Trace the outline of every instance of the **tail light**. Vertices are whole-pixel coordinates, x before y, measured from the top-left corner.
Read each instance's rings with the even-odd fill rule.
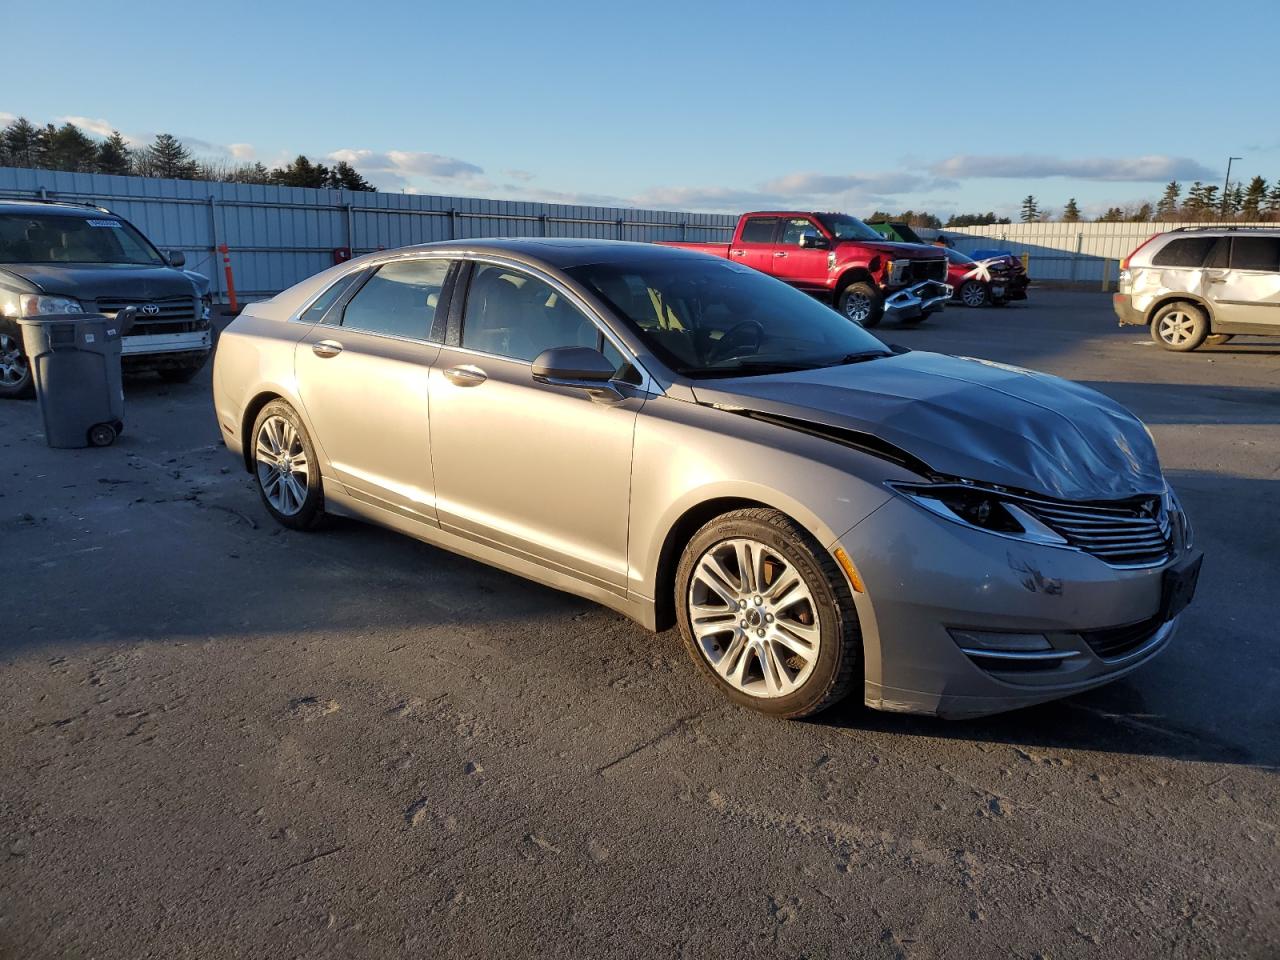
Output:
[[[1134,248],[1120,263],[1120,270],[1128,270],[1131,258],[1135,256],[1139,251],[1162,234],[1154,234],[1141,243],[1138,247]]]

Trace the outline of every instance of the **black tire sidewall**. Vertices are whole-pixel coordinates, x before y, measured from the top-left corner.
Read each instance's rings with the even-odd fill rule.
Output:
[[[849,674],[848,657],[859,657],[860,639],[851,594],[842,579],[834,583],[831,573],[838,570],[831,560],[826,572],[814,553],[815,548],[794,534],[756,518],[729,514],[704,526],[687,545],[677,569],[675,598],[679,629],[689,655],[720,691],[733,703],[768,714],[783,717],[802,717],[821,710],[835,702],[832,688]],[[710,548],[723,541],[737,538],[754,539],[777,551],[803,575],[817,605],[820,622],[820,645],[818,661],[803,686],[791,694],[776,698],[757,698],[739,691],[719,676],[703,654],[689,625],[688,591],[696,561]],[[859,639],[856,647],[849,643],[850,632]]]
[[[0,384],[0,399],[25,399],[34,396],[34,376],[30,361],[22,348],[22,335],[20,330],[14,329],[0,329],[0,333],[4,333],[17,339],[19,351],[27,362],[26,377],[17,384]]]
[[[298,530],[309,530],[317,526],[323,516],[322,477],[315,448],[305,427],[295,410],[284,400],[275,400],[265,405],[255,419],[249,439],[253,480],[263,504],[274,519],[283,526]],[[257,438],[264,422],[272,416],[279,416],[289,421],[297,432],[310,466],[307,495],[301,508],[296,514],[288,515],[279,512],[270,502],[259,478],[256,451]]]
[[[1153,315],[1150,326],[1150,337],[1163,348],[1172,352],[1191,352],[1201,346],[1209,335],[1209,322],[1206,312],[1196,304],[1184,301],[1175,301],[1164,306]],[[1196,318],[1196,331],[1188,342],[1182,345],[1174,345],[1167,342],[1160,336],[1159,329],[1162,319],[1168,314],[1176,311],[1187,312]]]
[[[855,292],[862,293],[871,300],[871,311],[867,318],[860,323],[865,328],[877,326],[883,317],[884,305],[883,298],[873,285],[864,281],[856,281],[846,285],[840,289],[836,299],[837,310],[851,322],[859,322],[849,318],[845,310],[845,301],[849,294]]]

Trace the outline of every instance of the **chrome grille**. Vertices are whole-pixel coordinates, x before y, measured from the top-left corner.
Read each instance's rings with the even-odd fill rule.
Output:
[[[947,262],[944,258],[936,260],[911,260],[910,278],[912,283],[927,280],[947,281]]]
[[[189,296],[153,299],[137,298],[100,298],[96,301],[98,312],[113,317],[121,309],[132,306],[140,308],[131,331],[131,335],[139,335],[186,332],[195,329],[198,312],[198,303],[195,297]],[[141,310],[149,305],[154,305],[158,312],[147,314]]]
[[[1171,549],[1171,518],[1161,498],[1153,496],[1104,506],[1096,504],[1084,505],[1060,503],[1035,499],[1019,500],[1018,504],[1063,537],[1074,546],[1115,566],[1142,566],[1160,563],[1169,558]]]

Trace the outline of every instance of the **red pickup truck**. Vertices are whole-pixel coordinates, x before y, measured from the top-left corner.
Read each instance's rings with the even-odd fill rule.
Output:
[[[668,242],[664,245],[699,251],[747,264],[813,294],[827,298],[846,317],[868,327],[875,326],[884,317],[914,324],[944,306],[954,292],[946,282],[948,273],[945,253],[935,246],[890,242],[857,218],[843,214],[784,211],[749,212],[740,217],[731,244]]]

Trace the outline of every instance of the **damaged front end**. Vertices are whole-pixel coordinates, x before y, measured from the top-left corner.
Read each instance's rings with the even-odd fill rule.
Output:
[[[933,280],[925,280],[886,296],[884,302],[884,316],[889,319],[902,321],[925,316],[943,307],[951,298],[954,292],[949,284]]]

